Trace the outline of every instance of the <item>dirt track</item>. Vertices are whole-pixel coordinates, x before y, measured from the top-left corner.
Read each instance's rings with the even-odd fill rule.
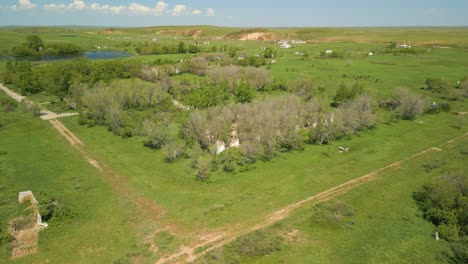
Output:
[[[148,216],[155,221],[159,220],[161,215],[165,213],[163,209],[151,200],[144,197],[141,194],[131,187],[127,180],[113,171],[109,166],[103,163],[99,163],[86,149],[82,141],[72,132],[67,128],[58,120],[50,120],[51,125],[73,146],[78,150],[88,163],[97,169],[112,185],[118,194],[135,204],[139,208]]]
[[[386,170],[399,167],[402,163],[431,152],[442,151],[441,147],[445,145],[453,143],[457,140],[463,139],[468,133],[463,135],[453,139],[442,144],[428,149],[388,165],[372,172],[329,189],[297,202],[276,211],[266,216],[264,220],[256,225],[238,230],[214,233],[213,236],[208,236],[207,240],[199,237],[198,242],[190,246],[184,246],[179,249],[179,251],[173,254],[162,258],[157,261],[156,264],[161,264],[175,261],[180,262],[180,258],[185,257],[182,262],[192,262],[208,252],[225,245],[239,237],[250,232],[270,226],[279,221],[289,216],[292,212],[305,204],[309,205],[314,205],[345,193],[350,190],[366,182],[373,180]],[[211,245],[200,253],[196,253],[196,249],[207,245]]]

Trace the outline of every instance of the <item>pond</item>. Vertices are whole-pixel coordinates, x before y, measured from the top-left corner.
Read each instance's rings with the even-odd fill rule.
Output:
[[[82,53],[78,55],[48,55],[37,57],[18,57],[17,60],[42,61],[66,60],[68,60],[80,57],[84,57],[91,60],[104,59],[109,59],[124,58],[132,56],[131,54],[125,52],[119,51],[88,51]]]

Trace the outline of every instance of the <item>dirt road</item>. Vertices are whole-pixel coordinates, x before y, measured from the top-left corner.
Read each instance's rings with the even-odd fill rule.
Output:
[[[67,140],[75,149],[79,151],[82,157],[92,166],[96,168],[107,181],[109,181],[119,195],[130,201],[140,209],[149,217],[155,221],[160,219],[161,215],[165,214],[165,211],[153,201],[145,197],[139,192],[132,188],[126,179],[116,173],[108,166],[97,161],[93,156],[86,148],[83,142],[61,122],[55,118],[73,115],[76,113],[71,113],[57,114],[44,109],[40,112],[44,112],[45,114],[41,115],[41,119],[49,121],[53,128],[57,130],[59,134]],[[0,84],[0,89],[15,100],[19,102],[27,98],[16,93]]]
[[[306,204],[309,206],[317,204],[345,193],[354,188],[362,184],[375,179],[385,171],[393,168],[397,168],[403,163],[432,152],[442,151],[442,147],[448,144],[451,144],[466,137],[468,133],[465,134],[444,143],[438,146],[432,147],[413,155],[393,163],[355,179],[349,181],[287,206],[272,213],[266,216],[262,222],[250,227],[245,227],[235,230],[228,230],[215,233],[211,236],[207,234],[206,239],[202,238],[190,246],[184,246],[180,248],[178,252],[164,257],[158,260],[155,264],[161,264],[171,262],[192,262],[208,252],[225,245],[239,237],[250,232],[270,226],[290,215],[295,210]],[[210,245],[202,252],[197,253],[197,249],[205,246]]]

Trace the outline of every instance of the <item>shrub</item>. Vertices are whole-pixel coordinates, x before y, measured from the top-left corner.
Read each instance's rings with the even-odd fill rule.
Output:
[[[165,157],[165,161],[171,163],[181,158],[185,155],[185,146],[183,143],[173,140],[171,140],[165,147],[166,156]]]
[[[397,104],[396,111],[400,118],[408,120],[412,120],[417,116],[423,114],[425,106],[425,102],[421,96],[412,94],[406,90],[402,89],[397,89],[394,97]]]
[[[427,78],[425,83],[426,85],[426,89],[431,91],[435,93],[443,93],[447,91],[449,87],[449,82],[446,80],[439,78]]]
[[[284,239],[280,236],[270,234],[263,230],[256,230],[240,237],[235,240],[227,246],[227,250],[234,252],[241,256],[255,257],[260,256],[264,256],[281,250]]]

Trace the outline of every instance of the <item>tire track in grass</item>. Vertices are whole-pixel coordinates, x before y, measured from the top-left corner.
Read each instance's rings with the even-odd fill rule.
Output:
[[[83,143],[75,134],[65,127],[63,123],[58,120],[50,120],[49,123],[74,147],[79,151],[81,155],[87,162],[98,170],[104,177],[104,178],[110,182],[118,194],[130,201],[144,212],[154,221],[159,221],[161,217],[166,212],[161,207],[151,200],[144,197],[132,187],[130,185],[126,179],[112,170],[107,164],[101,163],[101,164],[97,161],[92,156],[85,148]]]
[[[454,143],[459,140],[463,140],[468,134],[467,133],[441,144],[430,148],[410,156],[364,175],[341,184],[289,205],[266,216],[262,222],[250,227],[246,227],[242,229],[214,233],[206,239],[200,237],[197,242],[189,246],[182,246],[179,251],[159,259],[155,264],[160,264],[177,261],[177,263],[184,262],[192,262],[209,252],[213,250],[221,247],[231,242],[237,238],[253,231],[268,227],[286,218],[295,210],[306,204],[310,206],[320,203],[345,193],[365,183],[375,179],[387,170],[397,168],[403,163],[432,152],[442,151],[443,146]],[[196,252],[205,247],[207,247],[201,252]]]

